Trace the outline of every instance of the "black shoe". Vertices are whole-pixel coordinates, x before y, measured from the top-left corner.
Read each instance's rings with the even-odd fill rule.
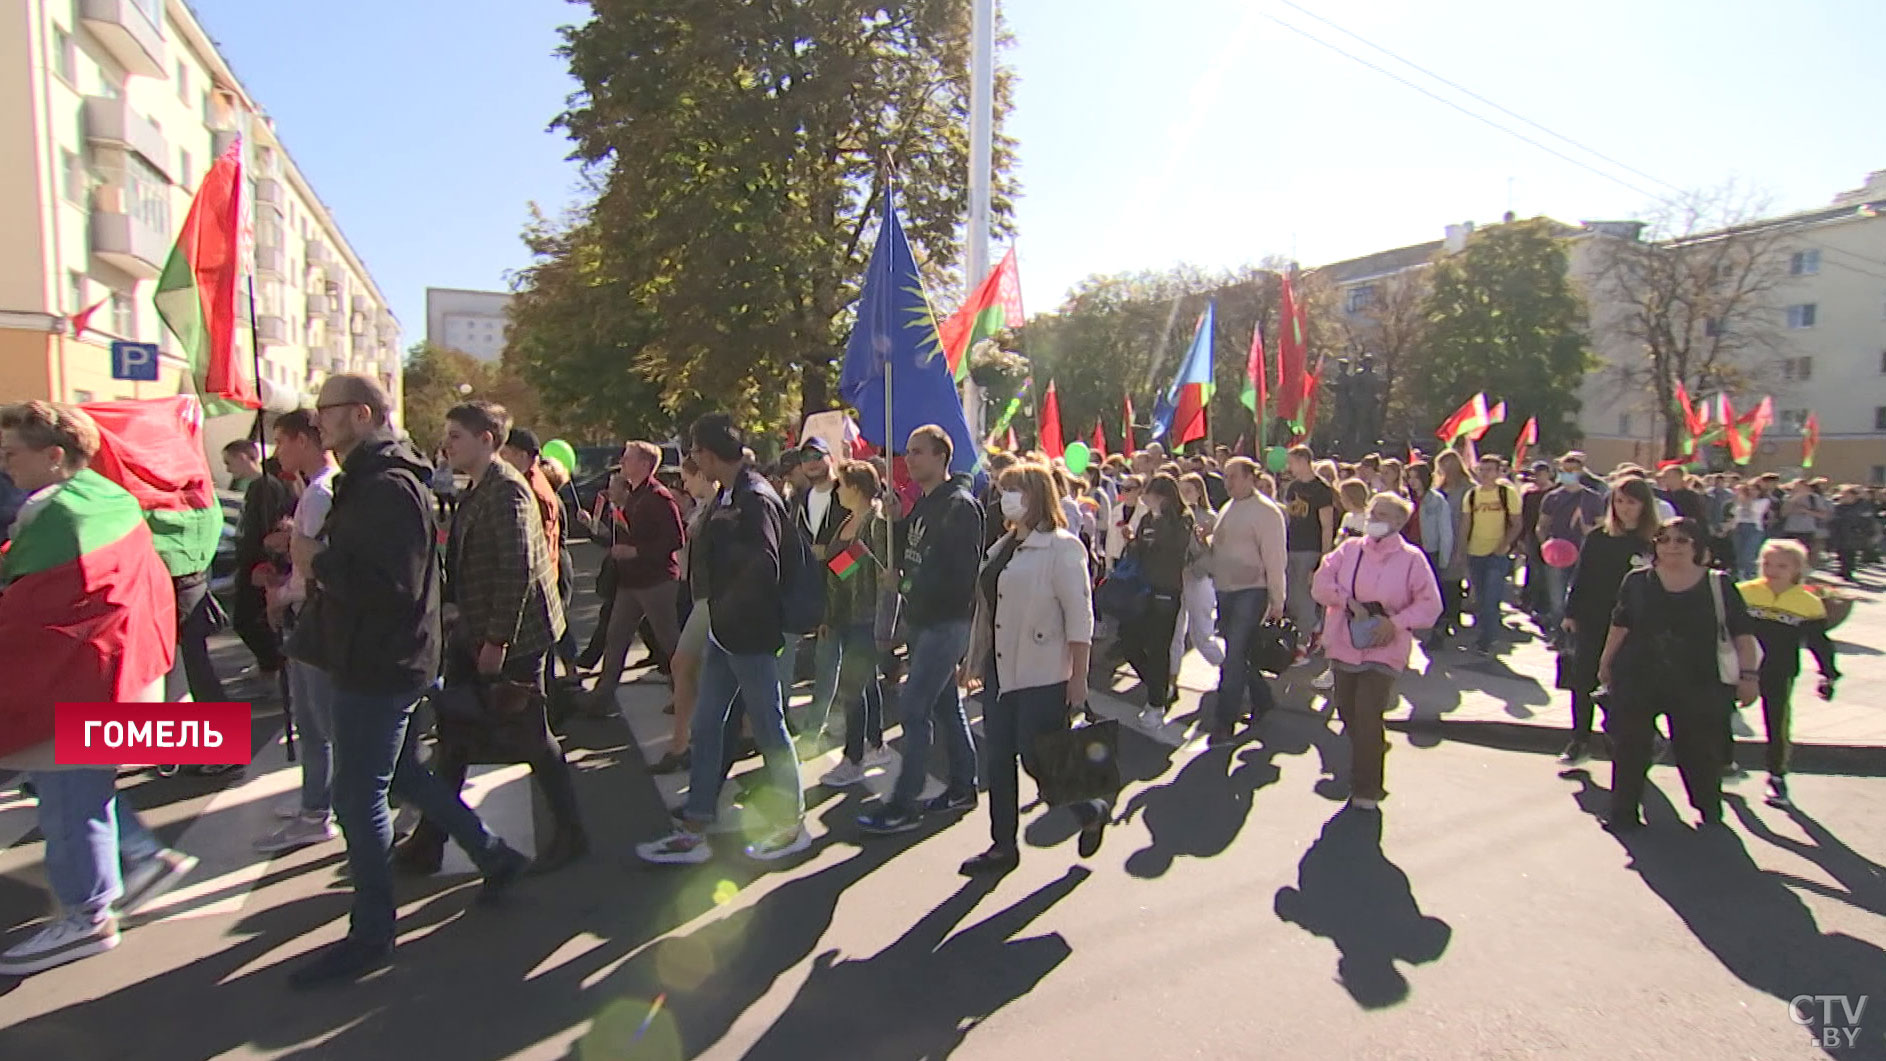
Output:
[[[946,791],[942,794],[924,803],[923,808],[925,814],[941,814],[973,811],[978,803],[977,794],[972,790],[965,792]]]
[[[1219,725],[1213,727],[1209,735],[1208,742],[1211,747],[1218,747],[1237,743],[1237,736],[1232,726],[1225,725]]]
[[[1645,824],[1641,818],[1633,816],[1610,815],[1601,818],[1601,825],[1606,831],[1619,835],[1644,829]]]
[[[1557,760],[1559,765],[1567,767],[1575,767],[1590,759],[1589,741],[1582,739],[1573,739],[1560,754]]]
[[[1793,805],[1789,794],[1785,777],[1777,775],[1771,775],[1767,784],[1767,796],[1765,801],[1769,806],[1781,809],[1791,809]]]
[[[1102,800],[1092,800],[1078,806],[1077,812],[1084,820],[1078,837],[1077,850],[1080,858],[1092,858],[1099,852],[1110,817],[1110,807]]]
[[[484,872],[484,881],[476,901],[482,904],[496,903],[503,895],[531,865],[531,859],[500,841],[491,868]]]
[[[292,989],[304,990],[353,982],[374,971],[390,964],[392,952],[391,944],[372,945],[349,938],[324,948],[313,958],[290,973],[288,983]]]
[[[966,877],[1001,875],[1011,872],[1019,865],[1019,851],[993,847],[988,850],[965,861],[959,866],[959,873]]]
[[[423,822],[413,834],[396,846],[392,854],[392,866],[397,872],[415,876],[428,876],[438,873],[442,866],[444,847],[443,839],[436,839],[432,836],[433,830]]]
[[[691,765],[691,758],[690,749],[683,749],[679,752],[671,751],[667,752],[649,768],[652,774],[663,775],[688,770]]]
[[[590,852],[586,833],[579,827],[557,830],[546,850],[531,862],[530,871],[531,875],[543,875],[551,873],[585,857]]]
[[[885,806],[857,818],[857,824],[861,831],[874,835],[890,835],[918,830],[923,827],[922,814]]]

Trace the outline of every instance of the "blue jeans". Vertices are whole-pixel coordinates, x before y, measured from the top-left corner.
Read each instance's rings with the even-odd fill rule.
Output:
[[[949,760],[948,789],[954,793],[975,793],[977,786],[977,762],[974,741],[960,697],[956,673],[968,650],[971,620],[962,619],[909,630],[909,668],[899,699],[903,730],[902,765],[889,805],[895,811],[913,810],[924,784],[933,726],[940,721]],[[1163,658],[1168,644],[1162,640],[1158,646]]]
[[[1485,556],[1468,556],[1469,578],[1475,597],[1475,632],[1478,645],[1482,648],[1491,648],[1502,623],[1501,612],[1511,560],[1508,555],[1489,555]]]
[[[1759,573],[1759,553],[1765,537],[1760,526],[1753,523],[1737,523],[1733,529],[1732,536],[1736,557],[1736,578],[1745,581],[1757,577]]]
[[[716,818],[721,785],[727,772],[725,741],[735,703],[745,703],[752,736],[759,746],[774,789],[783,804],[775,814],[780,825],[798,821],[804,815],[797,757],[785,724],[776,657],[771,654],[732,654],[710,637],[702,654],[696,707],[691,723],[690,787],[683,815],[692,823],[710,823]]]
[[[847,624],[827,639],[836,644],[838,659],[836,701],[843,706],[845,731],[845,757],[855,763],[862,760],[867,740],[874,745],[883,744],[883,714],[882,691],[878,680],[879,664],[874,621]],[[825,724],[830,705],[815,700],[806,731],[815,732]],[[819,726],[811,725],[815,718]]]
[[[1563,618],[1569,587],[1569,577],[1572,569],[1554,567],[1541,561],[1539,568],[1543,576],[1543,583],[1546,595],[1546,616],[1549,635],[1556,636],[1559,624]]]
[[[1273,694],[1263,674],[1249,665],[1249,653],[1268,610],[1269,594],[1267,587],[1217,592],[1219,631],[1225,642],[1225,659],[1221,666],[1216,705],[1216,721],[1219,728],[1229,727],[1243,715],[1244,699],[1248,690],[1251,706],[1260,716],[1275,707]]]
[[[371,946],[389,946],[393,943],[396,913],[390,857],[394,832],[387,800],[389,790],[458,842],[480,868],[489,868],[504,846],[452,789],[435,777],[417,758],[416,734],[410,728],[411,715],[424,690],[393,694],[353,692],[336,687],[332,696],[333,801],[335,813],[346,840],[348,862],[354,890],[349,938]]]
[[[776,667],[781,690],[782,709],[790,705],[790,692],[794,685],[796,665],[799,649],[804,640],[815,639],[815,675],[813,693],[801,731],[815,734],[823,726],[836,692],[840,666],[841,648],[837,631],[828,631],[827,636],[785,634],[786,643],[777,658]]]
[[[985,695],[983,719],[985,744],[988,757],[991,836],[994,846],[1009,851],[1016,851],[1019,822],[1019,790],[1018,761],[1036,776],[1035,751],[1037,737],[1067,729],[1069,717],[1066,682],[1011,691],[1000,690],[992,682]]]
[[[64,914],[85,914],[96,920],[123,894],[121,866],[141,862],[162,850],[162,844],[144,826],[133,807],[116,792],[115,767],[33,771],[31,777],[38,795],[38,824],[45,841],[45,864],[50,886]]]
[[[328,814],[332,808],[332,791],[333,687],[330,677],[322,669],[290,658],[286,663],[302,777],[301,804],[303,813],[311,816]]]

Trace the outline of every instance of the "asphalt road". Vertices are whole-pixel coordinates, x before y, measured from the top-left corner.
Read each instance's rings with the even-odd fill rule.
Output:
[[[1322,714],[1280,711],[1242,746],[1207,750],[1176,728],[1124,733],[1122,816],[1096,859],[1077,860],[1066,812],[1026,813],[1024,864],[1000,882],[965,882],[954,867],[987,844],[985,810],[902,837],[868,841],[850,824],[866,794],[810,791],[814,848],[763,873],[726,837],[707,866],[678,870],[637,865],[629,846],[661,831],[668,789],[645,772],[633,735],[658,731],[664,687],[649,682],[623,688],[628,721],[574,721],[569,746],[597,852],[585,863],[523,884],[503,908],[473,907],[471,876],[402,881],[402,942],[396,967],[356,987],[307,995],[287,991],[283,976],[303,954],[343,934],[347,903],[338,842],[271,859],[237,856],[267,796],[294,781],[270,746],[247,779],[139,779],[130,792],[167,840],[221,848],[216,874],[109,954],[0,988],[0,1058],[883,1058],[1764,1058],[1886,1056],[1886,817],[1878,779],[1829,773],[1797,774],[1793,814],[1760,805],[1758,780],[1738,784],[1731,829],[1711,836],[1690,830],[1674,769],[1654,771],[1648,830],[1622,843],[1595,827],[1609,768],[1560,777],[1548,754],[1394,733],[1382,814],[1344,810],[1346,743]],[[0,856],[0,929],[26,925],[46,912],[37,838],[27,827]],[[0,794],[0,830],[32,808]]]

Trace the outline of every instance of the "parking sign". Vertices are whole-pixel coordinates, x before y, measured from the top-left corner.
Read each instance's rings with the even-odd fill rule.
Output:
[[[112,378],[116,380],[155,382],[159,377],[159,349],[157,344],[122,341],[114,341],[111,346]]]

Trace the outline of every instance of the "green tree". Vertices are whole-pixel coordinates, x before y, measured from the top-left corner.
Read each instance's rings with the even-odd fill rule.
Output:
[[[482,361],[461,351],[421,342],[410,348],[403,372],[402,424],[423,453],[431,454],[442,442],[446,411],[466,400],[487,400],[503,405],[517,425],[533,428],[543,440],[562,434],[566,422],[548,415],[535,387],[504,364]]]
[[[1488,433],[1483,444],[1491,450],[1510,450],[1525,419],[1536,415],[1543,449],[1577,443],[1578,387],[1592,360],[1585,331],[1586,310],[1567,273],[1568,248],[1550,221],[1542,218],[1491,226],[1473,233],[1463,251],[1440,258],[1433,267],[1423,307],[1427,324],[1411,365],[1412,392],[1436,425],[1473,393],[1484,391],[1491,402],[1506,401],[1509,420]]]
[[[862,5],[846,0],[727,3],[723,0],[590,0],[591,19],[564,31],[563,52],[580,87],[555,125],[567,130],[595,181],[596,195],[567,230],[576,240],[532,245],[544,260],[520,278],[519,295],[553,278],[543,265],[569,255],[584,260],[518,319],[524,333],[586,304],[581,293],[600,289],[628,305],[604,316],[588,363],[613,348],[621,375],[633,370],[671,416],[706,403],[728,409],[757,426],[778,426],[798,410],[827,408],[875,224],[879,168],[887,157],[896,159],[906,228],[928,276],[955,277],[960,227],[967,209],[969,10],[968,0],[910,0]],[[1013,142],[997,136],[994,206],[998,233],[1006,232],[1011,211]],[[549,383],[549,362],[568,355],[526,334],[533,374]],[[997,126],[1008,109],[1011,74],[997,69]]]

